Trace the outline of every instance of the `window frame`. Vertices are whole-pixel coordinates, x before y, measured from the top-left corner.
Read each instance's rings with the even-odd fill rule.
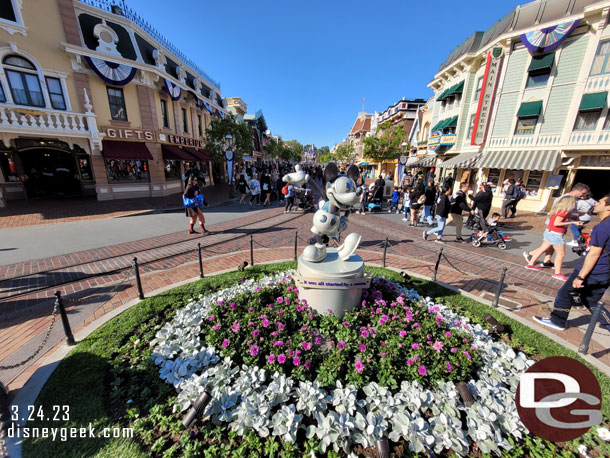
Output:
[[[5,92],[2,84],[0,81],[0,103],[6,103],[7,101],[6,93]]]
[[[548,71],[540,72],[529,73],[526,82],[525,89],[533,89],[545,87],[547,86],[550,78],[551,70],[550,72],[550,68]],[[534,79],[541,76],[546,76],[544,83],[536,82]]]
[[[11,64],[4,64],[4,69],[13,101],[15,105],[36,107],[39,108],[46,108],[46,103],[44,94],[38,73],[35,73],[15,70],[12,68],[23,68],[21,67],[11,66]],[[16,97],[15,90],[11,81],[10,74],[18,75],[21,80],[27,103],[18,103],[17,101],[18,97]],[[26,76],[30,76],[34,78],[38,85],[39,92],[42,99],[41,104],[34,103],[31,95],[31,91]]]
[[[125,99],[123,88],[111,86],[106,86],[110,112],[111,119],[115,121],[124,121],[124,122],[128,121],[128,117],[126,108]],[[119,91],[121,95],[120,100],[121,98],[121,107],[124,113],[124,119],[113,116],[113,112],[112,107],[118,105],[112,101],[111,102],[111,97],[116,98],[118,97],[115,95],[111,95],[110,92],[111,90],[115,91]]]
[[[517,118],[517,123],[515,127],[514,134],[515,135],[534,135],[538,124],[539,116],[535,116],[537,117],[525,117]],[[534,120],[533,128],[532,128],[531,132],[519,132],[520,124],[523,121],[531,121],[529,120]]]
[[[60,78],[49,76],[45,76],[45,81],[47,88],[50,103],[52,108],[58,110],[63,111],[67,111],[68,107],[67,108],[66,98],[64,94],[64,90],[62,82]],[[59,87],[60,92],[58,93],[51,91],[49,84],[49,80],[55,80]],[[63,108],[58,108],[55,104],[52,95],[58,96],[57,95],[61,96],[61,99],[63,104]]]
[[[200,114],[197,115],[198,121],[198,133],[199,137],[201,137],[203,136],[202,121],[202,115]]]
[[[481,76],[477,78],[477,85],[475,89],[474,100],[475,102],[479,100],[483,85],[484,75]]]
[[[472,113],[474,114],[471,114],[471,117],[469,125],[466,139],[470,141],[471,137],[472,139],[472,134],[474,130],[475,121],[476,117],[476,113]]]
[[[163,127],[168,129],[170,128],[168,111],[168,107],[167,100],[163,99],[160,99],[161,112],[162,118]]]
[[[188,112],[187,108],[183,107],[181,108],[182,112],[182,123],[183,133],[189,133],[188,126],[187,114]]]
[[[610,74],[609,62],[610,54],[610,39],[603,39],[599,41],[597,49],[590,69],[589,76],[598,76],[608,74]],[[598,57],[604,56],[603,64],[601,66],[601,71],[597,72],[598,73],[593,73],[594,67],[598,58]],[[606,54],[599,54],[601,47],[607,45],[608,51]]]
[[[601,118],[601,114],[602,110],[579,111],[574,123],[573,130],[575,132],[587,132],[596,131],[599,120]],[[592,128],[582,127],[577,127],[580,120],[583,120],[583,115],[589,115],[592,114],[597,114],[594,124]]]

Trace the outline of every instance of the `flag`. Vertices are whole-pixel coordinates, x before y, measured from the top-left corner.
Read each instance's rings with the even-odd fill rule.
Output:
[[[365,103],[365,99],[363,97],[362,99],[362,103],[364,104]]]

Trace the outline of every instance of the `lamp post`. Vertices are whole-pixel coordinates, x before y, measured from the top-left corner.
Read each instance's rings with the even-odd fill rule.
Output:
[[[233,147],[233,138],[229,133],[225,137],[225,156],[227,167],[228,178],[229,190],[229,197],[234,199],[235,195],[234,187],[232,183],[233,173],[234,156]]]
[[[401,156],[405,156],[408,145],[408,144],[405,140],[401,145],[401,154],[398,159],[398,175],[396,179],[397,182],[402,179],[402,175],[404,174],[404,170],[406,169],[406,159],[403,164],[403,162],[401,162]]]

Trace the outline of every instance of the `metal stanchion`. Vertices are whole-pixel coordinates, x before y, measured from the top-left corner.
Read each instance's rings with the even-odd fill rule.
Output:
[[[9,422],[11,417],[9,410],[9,393],[7,388],[0,381],[0,429],[3,428],[4,424]]]
[[[507,271],[507,267],[503,267],[503,268],[498,286],[495,295],[492,305],[494,307],[498,307],[499,299],[504,282],[506,273]]]
[[[437,274],[439,266],[443,253],[443,249],[441,246],[438,256],[434,269],[433,278],[432,276],[432,281],[436,281],[437,279]]]
[[[298,235],[298,231],[295,231],[294,248],[294,260],[297,260],[297,251]]]
[[[456,389],[466,407],[470,407],[474,404],[474,399],[466,383],[464,382],[460,382],[456,385]]]
[[[187,414],[182,423],[185,428],[190,428],[196,420],[202,413],[208,404],[211,402],[212,398],[208,392],[204,391],[198,398],[193,405]]]
[[[250,235],[250,265],[253,266],[254,264],[253,244],[253,235]]]
[[[67,345],[74,345],[75,341],[72,333],[68,319],[64,306],[60,291],[56,291],[55,295],[56,297],[56,304],[58,307],[60,314],[62,323],[67,340]]]
[[[492,315],[486,314],[484,317],[485,321],[491,325],[494,332],[500,333],[504,331],[504,326],[497,321]]]
[[[390,456],[390,452],[389,443],[387,439],[383,438],[376,441],[376,447],[377,457],[380,458],[389,458]]]
[[[598,302],[591,311],[591,318],[583,339],[578,349],[579,353],[583,354],[587,354],[589,349],[590,342],[601,311],[602,303]]]
[[[139,299],[141,299],[141,300],[145,298],[142,287],[139,269],[138,260],[137,262],[137,257],[133,257],[133,264],[135,272],[137,288],[138,290]]]
[[[386,265],[386,260],[388,241],[388,237],[385,237],[384,243],[383,258],[383,266],[385,269]]]
[[[203,266],[202,261],[202,248],[200,243],[198,243],[198,258],[199,262],[200,278],[204,278]]]

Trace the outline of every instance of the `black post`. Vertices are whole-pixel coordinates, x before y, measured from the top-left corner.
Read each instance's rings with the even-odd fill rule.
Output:
[[[7,388],[0,381],[0,429],[4,429],[6,424],[7,429],[10,422],[11,416],[9,410],[9,393]]]
[[[507,267],[503,267],[499,283],[497,288],[492,306],[497,308],[498,307],[499,299],[504,282],[506,273],[507,271]]]
[[[183,420],[183,427],[187,428],[191,427],[196,420],[199,415],[201,415],[204,410],[209,403],[212,399],[211,395],[205,391],[198,397],[198,398],[193,405]]]
[[[56,304],[58,307],[60,314],[62,323],[67,340],[67,345],[74,345],[75,341],[71,330],[67,315],[63,304],[63,300],[61,297],[61,292],[57,290],[55,294],[56,298]]]
[[[253,266],[254,264],[253,244],[253,235],[251,235],[250,238],[250,265]]]
[[[382,458],[389,458],[390,456],[390,452],[388,440],[384,438],[383,438],[376,441],[376,445],[377,457]]]
[[[460,382],[456,385],[456,389],[460,396],[466,407],[471,407],[474,403],[474,399],[466,383],[464,382]]]
[[[139,299],[143,300],[145,298],[142,287],[139,269],[138,260],[137,262],[137,257],[133,257],[133,264],[135,272],[137,288],[138,289]]]
[[[298,231],[295,231],[294,248],[294,260],[297,260],[297,247],[298,239],[297,241],[298,235]]]
[[[601,303],[598,302],[591,311],[591,318],[583,339],[578,349],[579,353],[583,354],[587,354],[592,336],[600,314],[601,310]]]
[[[385,237],[384,243],[383,258],[383,267],[386,267],[386,258],[388,242],[388,237]]]
[[[198,243],[198,258],[199,262],[200,278],[204,278],[203,266],[202,263],[202,248],[200,243]]]
[[[434,272],[433,274],[432,281],[436,281],[437,279],[437,274],[440,262],[442,257],[443,249],[441,246],[439,253],[438,252],[438,257],[434,268]]]

